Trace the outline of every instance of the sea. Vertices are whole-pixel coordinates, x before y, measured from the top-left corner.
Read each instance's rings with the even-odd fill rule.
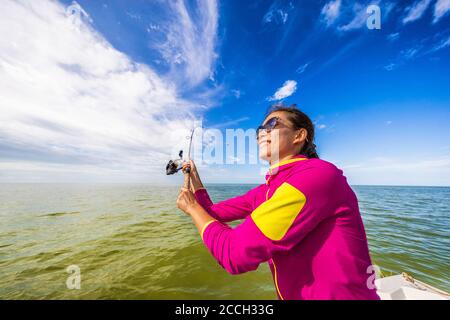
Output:
[[[175,201],[179,190],[178,186],[159,186],[143,184],[0,184],[0,299],[277,299],[269,266],[265,262],[255,271],[240,275],[228,275],[208,252],[190,218],[177,209]],[[365,225],[372,261],[380,268],[382,277],[407,272],[415,278],[446,291],[450,291],[450,187],[438,187],[363,186],[351,186],[358,197],[362,217]],[[216,202],[245,193],[256,185],[206,185],[211,198]]]

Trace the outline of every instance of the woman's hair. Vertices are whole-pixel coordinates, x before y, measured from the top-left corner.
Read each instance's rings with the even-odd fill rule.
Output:
[[[315,132],[313,123],[309,117],[306,114],[299,110],[295,104],[293,104],[290,106],[285,105],[282,103],[277,103],[269,107],[266,117],[275,112],[279,111],[286,112],[290,121],[294,126],[295,129],[299,129],[304,128],[307,132],[307,138],[304,145],[300,151],[300,154],[304,154],[309,158],[319,158],[314,141]]]

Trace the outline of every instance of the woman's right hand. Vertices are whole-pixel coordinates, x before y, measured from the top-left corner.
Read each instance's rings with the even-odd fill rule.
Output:
[[[183,164],[183,173],[188,167],[190,171],[191,184],[191,187],[194,192],[199,189],[204,187],[202,183],[196,167],[194,162],[192,161],[194,160],[189,160],[189,161]]]

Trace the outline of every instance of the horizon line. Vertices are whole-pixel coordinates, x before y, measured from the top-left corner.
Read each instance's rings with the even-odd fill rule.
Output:
[[[33,182],[29,182],[0,182],[0,185],[28,184],[51,184],[84,185],[128,185],[132,184],[137,185],[143,185],[167,187],[177,187],[181,184],[165,183],[137,182]],[[450,185],[411,185],[389,184],[348,184],[351,186],[359,186],[382,187],[427,187],[446,188],[450,188]],[[249,182],[245,183],[229,182],[213,182],[209,183],[205,183],[204,186],[213,185],[259,185],[262,183],[253,183]]]

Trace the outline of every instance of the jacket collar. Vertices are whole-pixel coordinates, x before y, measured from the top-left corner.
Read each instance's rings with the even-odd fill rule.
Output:
[[[308,158],[305,154],[300,154],[295,156],[290,159],[283,161],[280,162],[271,166],[266,176],[272,176],[277,174],[277,173],[290,167],[295,163],[296,163],[300,161],[307,160]]]

